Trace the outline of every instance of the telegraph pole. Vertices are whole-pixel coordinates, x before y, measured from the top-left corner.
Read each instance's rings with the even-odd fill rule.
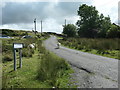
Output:
[[[34,32],[34,29],[32,27],[32,32]]]
[[[35,33],[36,35],[36,19],[35,17],[34,21]]]
[[[65,27],[66,25],[66,18],[65,20]]]
[[[41,37],[42,35],[42,19],[41,21]]]

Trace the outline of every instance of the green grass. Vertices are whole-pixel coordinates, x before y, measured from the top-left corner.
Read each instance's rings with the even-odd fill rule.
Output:
[[[108,50],[107,52],[109,52],[109,54],[102,54],[98,53],[98,50],[92,49],[89,51],[88,49],[88,51],[85,49],[80,50],[73,47],[72,47],[62,44],[64,46],[68,48],[71,48],[72,49],[81,51],[89,53],[98,55],[111,58],[118,59],[120,60],[120,51],[116,50],[111,50],[113,51]]]
[[[120,50],[119,52],[120,46],[119,48],[120,39],[94,39],[80,38],[65,38],[61,40],[60,38],[59,41],[62,45],[63,45],[69,48],[82,51],[85,52],[86,52],[99,55],[112,58],[119,59],[120,59]]]
[[[45,81],[42,81],[35,77],[39,77],[37,75],[39,74],[39,70],[38,72],[40,65],[39,66],[41,59],[39,59],[38,52],[36,49],[35,53],[32,58],[22,58],[23,64],[22,68],[17,68],[17,71],[13,71],[13,61],[4,63],[3,66],[3,87],[6,88],[52,88],[53,86],[54,85],[50,85],[49,80],[49,79]],[[56,84],[55,88],[58,84],[59,86],[59,88],[63,88],[67,87],[65,88],[72,87],[68,85],[69,81],[69,76],[70,78],[69,74],[73,72],[72,69],[70,69],[62,71],[64,72],[64,75],[60,76],[62,77],[57,78],[55,85]],[[19,64],[17,64],[17,67],[19,67]],[[54,56],[52,57],[56,57],[58,56]],[[18,61],[17,63],[19,63]],[[51,77],[50,79],[52,79]]]
[[[87,52],[92,54],[100,55],[106,57],[117,59],[119,59],[118,55],[120,52],[116,50],[111,50],[113,51],[107,50],[105,51],[110,53],[108,54],[99,54],[98,51],[98,50],[93,49],[90,51],[82,50],[80,51]]]
[[[63,39],[63,37],[60,37],[56,35],[57,39]]]
[[[38,64],[38,63],[40,59],[38,59],[38,55],[37,53],[39,52],[35,52],[35,53],[32,58],[23,58],[22,61],[23,59],[23,64],[22,68],[18,68],[17,71],[13,71],[13,62],[11,61],[12,62],[7,62],[3,64],[3,84],[5,83],[7,84],[3,85],[3,87],[10,88],[44,88],[42,87],[50,88],[51,86],[46,83],[43,83],[36,79]],[[18,64],[17,66],[19,66]],[[5,80],[7,81],[4,81]]]
[[[0,58],[0,90],[2,87],[2,58]],[[0,57],[2,57],[2,54],[0,52]],[[0,42],[1,44],[1,40]]]
[[[69,81],[70,75],[68,75],[74,71],[71,68],[65,60],[59,57],[52,53],[47,51],[42,45],[42,40],[40,39],[36,39],[36,42],[33,38],[33,40],[24,40],[26,39],[20,40],[19,38],[17,39],[5,39],[3,42],[3,57],[7,57],[4,55],[8,55],[12,60],[8,61],[9,60],[5,60],[5,61],[2,65],[2,74],[3,72],[2,79],[2,84],[3,88],[52,88],[53,86],[59,88],[63,88],[76,87],[74,86],[69,86]],[[37,44],[37,49],[33,52],[31,57],[22,57],[22,61],[23,65],[22,68],[19,68],[19,58],[17,55],[17,71],[14,71],[13,68],[13,53],[12,55],[9,53],[12,53],[12,49],[11,46],[13,42],[22,42],[26,44],[27,45],[34,42]],[[23,54],[28,49],[26,45],[25,48],[23,50]],[[46,70],[44,71],[46,72],[39,71],[42,69]],[[46,36],[45,38],[43,38],[41,39],[45,40]],[[8,45],[9,47],[8,49],[7,46],[5,46]],[[18,51],[17,54],[18,56]],[[48,75],[47,77],[45,76]],[[7,49],[6,51],[6,47]],[[48,62],[49,60],[49,64]],[[38,42],[40,43],[37,43]],[[42,77],[44,78],[41,78]]]

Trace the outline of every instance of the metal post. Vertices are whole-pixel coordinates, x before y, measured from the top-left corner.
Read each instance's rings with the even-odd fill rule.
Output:
[[[19,67],[22,68],[22,49],[19,49]]]
[[[14,48],[14,71],[16,71],[16,50]]]

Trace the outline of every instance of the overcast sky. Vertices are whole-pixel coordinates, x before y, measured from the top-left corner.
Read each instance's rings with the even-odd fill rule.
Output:
[[[78,2],[75,2],[75,0],[54,0],[53,1],[49,0],[28,0],[20,0],[19,2],[16,0],[3,0],[2,4],[0,1],[0,6],[2,9],[2,21],[1,19],[2,25],[0,23],[0,28],[5,28],[23,30],[32,30],[32,27],[34,30],[34,26],[33,21],[35,17],[37,20],[37,31],[40,31],[40,22],[42,19],[43,23],[43,31],[55,32],[60,33],[64,30],[61,29],[63,29],[62,25],[64,24],[66,18],[67,21],[67,24],[72,23],[70,24],[75,24],[79,18],[79,16],[77,16],[77,11],[80,5],[84,3],[86,4],[95,6],[96,8],[99,12],[104,14],[104,16],[108,16],[109,15],[111,19],[112,23],[114,23],[118,24],[118,0],[78,0],[80,1],[76,0]]]

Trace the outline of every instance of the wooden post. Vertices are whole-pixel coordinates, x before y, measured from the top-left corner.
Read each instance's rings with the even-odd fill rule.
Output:
[[[14,49],[14,71],[16,71],[16,49]]]
[[[19,67],[22,68],[22,49],[19,49]]]

